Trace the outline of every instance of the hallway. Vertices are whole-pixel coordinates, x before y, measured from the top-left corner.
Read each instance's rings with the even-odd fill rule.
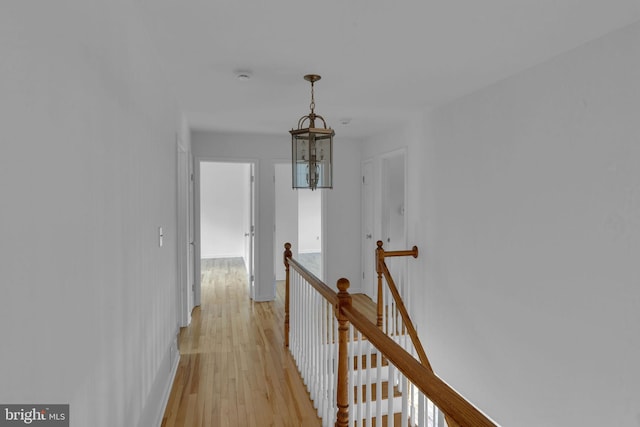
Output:
[[[317,426],[321,424],[311,403],[293,360],[283,345],[284,287],[282,283],[278,285],[276,301],[255,303],[249,297],[244,264],[241,258],[202,260],[202,306],[194,308],[191,326],[181,329],[179,340],[181,359],[162,423],[162,427],[223,426]]]

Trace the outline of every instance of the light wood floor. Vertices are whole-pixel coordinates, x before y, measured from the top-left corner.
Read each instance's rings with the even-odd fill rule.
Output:
[[[249,298],[244,267],[241,259],[212,260],[211,265],[203,265],[202,305],[194,310],[191,325],[181,330],[179,341],[181,359],[162,423],[165,427],[257,426],[321,426],[321,421],[317,416],[291,356],[283,344],[284,300],[282,284],[278,286],[277,299],[273,302],[254,302]]]

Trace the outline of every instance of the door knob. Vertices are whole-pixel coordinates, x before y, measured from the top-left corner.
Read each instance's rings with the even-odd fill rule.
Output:
[[[371,239],[372,238],[372,234],[366,234],[366,239]]]

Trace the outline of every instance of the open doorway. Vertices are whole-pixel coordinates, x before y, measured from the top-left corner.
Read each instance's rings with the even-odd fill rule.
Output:
[[[274,267],[277,281],[286,279],[282,256],[285,242],[292,243],[293,256],[304,264],[306,268],[323,281],[325,274],[323,251],[323,231],[322,222],[323,210],[322,191],[293,190],[291,184],[291,163],[277,163],[274,175],[276,202],[276,223],[274,229],[275,254]]]
[[[254,163],[213,161],[200,159],[198,163],[199,203],[196,209],[196,219],[198,242],[198,253],[200,262],[196,262],[196,276],[195,295],[196,305],[200,305],[201,297],[201,284],[200,280],[203,268],[208,263],[215,263],[223,259],[243,264],[246,270],[249,295],[253,298],[255,287],[255,277],[254,273],[255,257],[254,247],[255,233],[254,196],[255,190]]]

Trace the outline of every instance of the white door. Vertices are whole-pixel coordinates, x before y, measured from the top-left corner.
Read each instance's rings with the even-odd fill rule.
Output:
[[[382,159],[382,208],[381,212],[382,216],[381,220],[384,248],[388,250],[403,250],[406,244],[404,215],[405,205],[405,180],[404,153],[396,153]]]
[[[187,270],[187,306],[189,319],[191,319],[191,312],[196,305],[196,273],[195,236],[194,215],[195,209],[194,186],[193,157],[190,152],[187,155],[188,184],[187,217],[189,218],[188,231]],[[201,264],[198,261],[198,266]]]
[[[407,250],[405,215],[405,151],[399,151],[384,156],[381,160],[381,192],[382,196],[381,213],[381,226],[383,245],[384,250]],[[406,258],[387,258],[386,262],[403,298],[407,297],[403,292],[406,274]]]
[[[248,187],[246,204],[247,210],[244,214],[245,220],[245,252],[244,256],[247,272],[247,276],[249,287],[249,293],[253,299],[255,295],[255,265],[254,261],[255,239],[255,208],[254,204],[255,192],[255,165],[252,163],[248,165]]]
[[[362,189],[361,194],[362,216],[362,234],[361,239],[362,251],[362,291],[375,301],[377,297],[377,275],[375,269],[375,259],[376,239],[374,239],[374,209],[373,160],[367,160],[362,163]]]
[[[188,217],[188,160],[187,153],[179,138],[177,138],[177,196],[178,210],[177,214],[178,282],[177,310],[178,316],[177,320],[179,328],[189,325],[189,320],[187,302],[187,293],[188,281],[187,270],[189,248],[188,233],[188,226],[189,222]]]
[[[178,138],[177,145],[178,162],[177,166],[178,192],[177,196],[178,204],[178,227],[177,231],[178,253],[178,266],[179,270],[178,293],[177,303],[178,305],[178,325],[185,328],[190,322],[190,316],[193,305],[193,248],[190,231],[192,223],[190,205],[190,189],[192,185],[190,171],[190,156],[187,148],[183,146],[182,142]]]

